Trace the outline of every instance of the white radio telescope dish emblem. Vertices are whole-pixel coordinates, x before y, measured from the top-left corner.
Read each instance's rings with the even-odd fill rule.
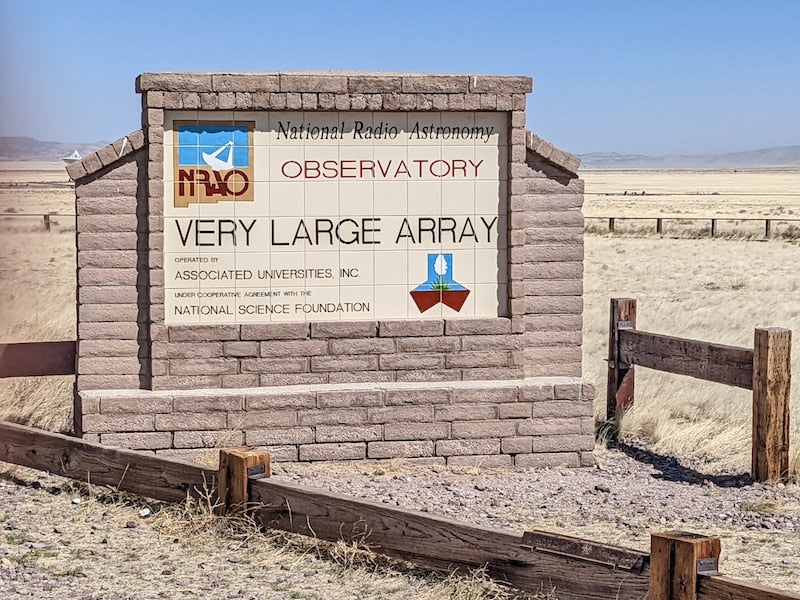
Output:
[[[205,163],[215,171],[220,171],[229,170],[234,168],[233,159],[234,150],[233,147],[233,141],[230,141],[211,153],[202,152],[202,157]],[[224,161],[218,158],[221,153],[228,148],[227,160]]]

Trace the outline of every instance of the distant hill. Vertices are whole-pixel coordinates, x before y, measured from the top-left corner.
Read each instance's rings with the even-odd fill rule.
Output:
[[[91,143],[67,143],[48,141],[41,141],[27,137],[0,137],[0,160],[5,161],[56,161],[71,154],[77,150],[84,156],[105,146],[107,142],[100,141]]]
[[[668,168],[699,169],[786,167],[800,167],[800,145],[732,153],[704,155],[677,155],[653,156],[636,154],[600,153],[592,153],[580,155],[582,169],[664,169]],[[77,150],[84,156],[105,146],[109,142],[101,141],[86,143],[67,143],[51,141],[42,141],[27,137],[0,137],[0,161],[57,161]]]
[[[800,167],[800,145],[732,153],[703,155],[679,155],[651,156],[635,154],[625,155],[614,153],[593,153],[580,155],[582,169],[665,169],[669,168],[682,169],[762,168],[771,167]]]

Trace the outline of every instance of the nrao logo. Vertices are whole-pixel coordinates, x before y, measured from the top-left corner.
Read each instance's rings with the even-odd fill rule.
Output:
[[[174,207],[183,208],[192,203],[216,203],[222,201],[253,201],[253,122],[226,122],[176,122],[174,133]]]

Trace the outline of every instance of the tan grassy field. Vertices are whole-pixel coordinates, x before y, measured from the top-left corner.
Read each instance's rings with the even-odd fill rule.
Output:
[[[612,217],[616,216],[645,217],[666,217],[670,216],[697,217],[744,218],[748,217],[793,218],[800,219],[800,169],[731,170],[720,171],[648,170],[613,171],[583,171],[580,176],[585,180],[586,198],[584,213],[586,217]]]
[[[753,328],[767,326],[788,327],[796,331],[800,316],[800,274],[796,267],[799,247],[790,243],[693,239],[633,239],[590,236],[586,238],[586,271],[584,329],[584,375],[598,388],[597,415],[604,414],[609,297],[630,297],[638,299],[637,327],[642,330],[733,345],[753,347]],[[636,378],[636,405],[623,421],[623,432],[650,439],[656,451],[709,457],[709,469],[722,468],[743,472],[749,470],[751,427],[751,391],[639,368]],[[800,428],[795,417],[792,429],[794,466],[797,470]],[[795,376],[792,388],[794,417],[800,408],[800,377]],[[794,373],[800,372],[800,358],[795,350],[793,358]]]
[[[667,237],[690,238],[711,236],[711,217],[717,218],[717,236],[729,239],[762,239],[765,235],[765,217],[771,220],[771,237],[783,239],[800,239],[800,170],[772,169],[766,170],[692,171],[588,171],[581,174],[586,182],[586,200],[585,209],[587,232],[601,235],[608,231],[608,217],[616,217],[615,233],[619,235],[639,235],[656,232],[656,218],[662,219],[663,234]]]
[[[603,414],[608,302],[613,295],[638,298],[640,329],[736,345],[751,345],[755,326],[781,326],[796,329],[800,319],[800,271],[796,268],[800,247],[793,241],[757,241],[590,235],[586,236],[584,374],[598,389],[597,414]],[[586,214],[655,214],[659,211],[692,211],[691,215],[727,214],[741,210],[757,215],[772,215],[779,204],[787,215],[800,213],[800,169],[756,172],[614,171],[586,171]],[[624,421],[624,433],[649,438],[657,451],[708,457],[709,468],[749,469],[750,395],[746,391],[641,369],[637,377],[637,407]],[[64,217],[49,235],[43,232],[40,218],[2,217],[0,223],[0,337],[5,341],[72,339],[75,335],[75,270],[73,221]],[[0,164],[0,212],[74,212],[74,193],[67,187],[54,187],[69,182],[62,165],[54,164]],[[68,430],[71,425],[71,378],[0,381],[0,416],[51,429]],[[796,470],[800,454],[800,417],[794,417],[792,450]],[[800,406],[800,376],[793,378],[794,416]],[[622,193],[627,190],[669,194],[664,196],[597,195]],[[688,192],[720,192],[705,196],[670,195]],[[800,352],[794,352],[795,373],[800,373]],[[782,195],[756,196],[761,192]]]
[[[0,342],[74,339],[76,335],[75,322],[75,234],[73,218],[55,218],[51,233],[43,232],[42,217],[4,216],[0,218]],[[74,213],[74,193],[63,165],[58,163],[0,163],[0,213],[33,213],[56,212],[64,214]],[[54,377],[53,378],[0,380],[0,417],[28,423],[49,429],[67,431],[72,425],[72,377]]]
[[[754,327],[779,326],[796,330],[800,319],[800,270],[796,269],[800,248],[796,241],[746,241],[734,239],[672,239],[666,231],[664,236],[588,235],[585,241],[584,375],[598,387],[597,415],[604,414],[609,298],[630,297],[638,299],[638,327],[643,330],[752,348]],[[585,215],[647,215],[686,214],[690,216],[733,215],[751,216],[800,215],[800,170],[740,172],[632,171],[594,171],[581,174],[586,181]],[[751,392],[683,377],[640,369],[637,375],[636,407],[623,421],[623,433],[648,438],[656,451],[707,457],[709,469],[721,468],[748,471],[750,458]],[[792,449],[794,471],[800,468],[800,428],[797,415],[800,408],[800,376],[795,376],[792,389],[793,404]],[[800,373],[800,352],[794,351],[793,370]],[[648,196],[618,195],[625,191],[648,191]],[[703,192],[701,196],[688,196],[685,192]]]

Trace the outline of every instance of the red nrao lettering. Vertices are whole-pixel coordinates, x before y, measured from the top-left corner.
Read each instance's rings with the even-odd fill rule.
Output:
[[[217,171],[209,171],[202,169],[178,169],[178,195],[182,197],[189,196],[193,198],[196,194],[196,186],[200,186],[202,196],[208,197],[219,196],[244,196],[250,187],[249,179],[246,173],[238,168],[227,171],[223,174]]]

